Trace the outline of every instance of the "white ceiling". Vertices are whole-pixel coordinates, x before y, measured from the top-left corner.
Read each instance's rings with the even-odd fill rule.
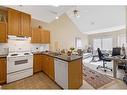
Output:
[[[89,34],[104,32],[111,31],[119,30],[120,29],[125,28],[125,24],[126,18],[125,20],[126,15],[125,10],[125,6],[79,6],[76,8],[80,11],[79,12],[80,17],[78,18],[74,17],[74,15],[72,13],[73,9],[69,10],[67,13],[71,20],[74,22],[81,32]]]
[[[78,7],[72,6],[61,6],[57,7],[53,6],[37,6],[32,5],[34,6],[6,6],[9,7],[14,8],[21,11],[26,12],[32,15],[32,18],[34,18],[42,21],[48,23],[53,22],[51,21],[55,20],[56,15],[60,16],[61,15],[66,12],[69,17],[71,19],[81,32],[89,34],[97,33],[101,32],[105,32],[109,31],[118,30],[125,27],[125,6],[76,6]],[[80,17],[78,18],[75,17],[73,13],[73,10],[78,8]]]
[[[6,6],[8,7],[16,9],[20,11],[28,13],[32,15],[32,18],[34,18],[42,21],[48,23],[53,22],[51,21],[55,20],[55,17],[58,16],[62,15],[64,13],[72,7],[73,6],[61,6],[57,7],[53,6],[46,6],[42,5],[44,6],[39,5],[41,6],[37,5],[39,6],[35,5],[26,5],[20,6],[16,5],[14,6]]]

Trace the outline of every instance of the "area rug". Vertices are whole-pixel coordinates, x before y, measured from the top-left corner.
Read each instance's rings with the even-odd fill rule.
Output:
[[[110,83],[113,79],[106,75],[104,75],[100,73],[98,73],[98,72],[93,70],[88,67],[84,66],[83,71],[83,76],[86,82],[88,82],[93,88],[97,89],[105,85],[106,84]]]

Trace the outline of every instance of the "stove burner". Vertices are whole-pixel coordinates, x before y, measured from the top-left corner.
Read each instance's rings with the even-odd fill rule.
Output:
[[[17,56],[19,54],[11,54],[11,56]]]
[[[24,53],[24,55],[29,55],[29,53]]]

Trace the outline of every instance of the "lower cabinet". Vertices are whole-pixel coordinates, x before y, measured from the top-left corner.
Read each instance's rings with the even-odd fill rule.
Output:
[[[47,74],[50,78],[54,80],[54,58],[47,55],[42,55],[42,60],[43,58],[42,64],[42,68],[43,72]]]
[[[33,68],[33,72],[36,73],[42,71],[46,74],[52,79],[54,80],[54,58],[47,55],[41,54],[34,54],[33,61],[34,59],[33,63],[34,61]]]
[[[48,67],[49,65],[48,69],[49,67],[48,73],[49,77],[54,80],[54,58],[49,56],[49,62],[48,65],[49,63]]]
[[[33,61],[33,72],[36,73],[42,71],[42,55],[40,54],[34,54]]]
[[[6,58],[0,58],[0,84],[2,84],[6,83],[6,77],[7,73],[6,72],[6,66],[7,68],[6,63],[7,65],[6,60]]]

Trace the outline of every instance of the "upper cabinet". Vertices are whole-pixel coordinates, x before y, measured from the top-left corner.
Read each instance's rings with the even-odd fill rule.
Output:
[[[1,8],[0,6],[0,43],[6,43],[7,41],[7,21],[8,23],[7,19],[8,15],[7,17],[8,12],[6,8]]]
[[[22,25],[21,31],[23,36],[27,36],[27,37],[31,36],[31,29],[30,31],[31,27],[31,16],[30,15],[25,13],[21,13],[21,27]]]
[[[38,28],[34,28],[33,30],[32,28],[32,35],[31,42],[34,43],[41,43],[41,32],[42,30]]]
[[[50,42],[50,32],[44,29],[40,28],[34,28],[32,32],[32,41],[30,42],[35,43],[49,44]]]
[[[44,30],[42,34],[42,43],[50,43],[50,32],[48,30]],[[43,40],[43,38],[44,38],[44,39]]]
[[[9,9],[8,12],[8,34],[11,35],[19,36],[21,29],[21,22],[20,17],[21,19],[20,12],[12,9]]]
[[[0,22],[0,43],[6,43],[7,41],[7,23],[5,22]]]
[[[8,33],[9,35],[22,36],[27,36],[27,37],[31,36],[31,30],[30,32],[31,24],[31,16],[29,14],[23,13],[19,11],[12,9],[8,9]]]

